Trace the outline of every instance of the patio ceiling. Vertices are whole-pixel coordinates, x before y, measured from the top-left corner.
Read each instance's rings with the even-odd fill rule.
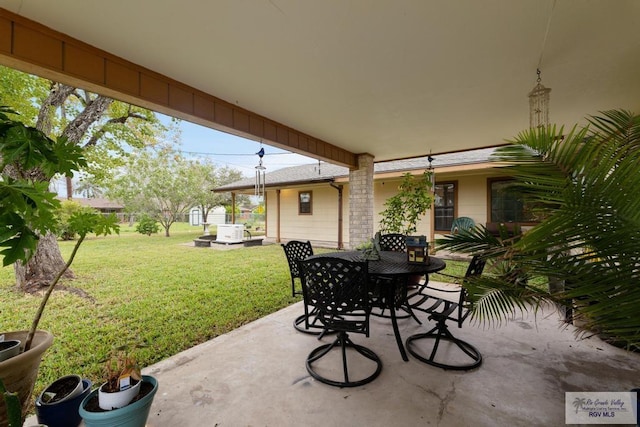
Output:
[[[528,93],[536,83],[536,67],[542,69],[542,83],[551,89],[551,122],[571,125],[596,112],[617,107],[640,112],[640,3],[636,0],[563,0],[457,0],[453,1],[419,0],[341,0],[167,1],[145,0],[82,1],[0,0],[0,7],[193,88],[352,153],[370,153],[379,161],[498,145],[528,126]],[[314,156],[311,147],[267,139],[268,143]],[[9,58],[0,51],[0,63],[15,65],[16,57]],[[243,135],[258,139],[254,133]]]

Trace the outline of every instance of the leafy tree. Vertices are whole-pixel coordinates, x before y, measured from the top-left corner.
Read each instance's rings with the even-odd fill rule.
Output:
[[[497,239],[481,227],[439,240],[440,248],[454,251],[481,254],[490,261],[513,266],[517,274],[486,275],[466,282],[474,303],[473,317],[489,322],[502,320],[512,315],[513,310],[537,307],[546,300],[570,307],[574,319],[588,331],[594,331],[610,341],[632,348],[640,348],[640,237],[640,175],[637,168],[640,163],[640,116],[624,110],[613,110],[589,119],[589,126],[584,128],[575,127],[567,132],[554,126],[524,131],[517,136],[511,145],[498,150],[497,159],[513,164],[510,171],[514,174],[518,191],[541,212],[544,220],[520,237],[509,239]],[[546,278],[548,286],[544,288],[525,280],[513,280],[531,277]]]
[[[99,186],[95,182],[91,177],[82,177],[75,187],[75,191],[74,194],[79,194],[86,198],[96,198],[103,197],[104,190]]]
[[[122,201],[128,211],[138,214],[146,214],[160,223],[165,230],[165,235],[170,237],[170,227],[175,222],[193,205],[193,199],[192,189],[194,181],[191,172],[191,164],[167,144],[131,153],[124,166],[114,178],[105,182],[108,197]]]
[[[0,65],[0,103],[12,106],[19,114],[18,119],[56,140],[59,136],[84,149],[85,163],[81,166],[83,170],[93,175],[100,175],[117,166],[119,155],[126,152],[127,147],[140,147],[154,140],[154,134],[164,130],[153,112],[69,86],[26,74]],[[46,233],[38,238],[38,248],[27,263],[14,263],[18,287],[25,289],[34,285],[48,283],[65,264],[58,247],[55,234]],[[2,171],[3,175],[15,179],[32,179],[48,185],[53,177],[43,171],[41,165],[32,165],[28,168],[7,162]],[[68,198],[72,193],[71,178],[72,174],[68,174]],[[71,270],[66,270],[65,277],[73,277]]]
[[[380,213],[382,217],[380,224],[381,232],[397,233],[408,235],[416,232],[418,222],[431,207],[433,201],[433,197],[431,192],[432,184],[430,171],[426,171],[420,176],[414,176],[409,173],[405,174],[396,194],[386,200],[384,204],[385,210]]]
[[[210,161],[190,161],[190,173],[192,182],[191,193],[193,200],[193,205],[201,209],[203,222],[207,223],[209,213],[215,206],[225,206],[231,204],[231,196],[227,193],[215,193],[211,190],[216,187],[242,179],[241,172],[228,167],[218,168]]]

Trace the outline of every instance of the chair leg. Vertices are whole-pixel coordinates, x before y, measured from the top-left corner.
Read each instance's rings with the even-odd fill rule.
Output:
[[[475,347],[468,343],[453,336],[449,330],[444,320],[439,320],[436,326],[427,332],[413,335],[407,338],[406,343],[406,350],[412,355],[422,362],[447,370],[468,370],[473,369],[481,365],[482,361],[482,357],[479,351]],[[436,361],[435,358],[442,340],[455,344],[470,360],[468,363],[445,363]],[[428,339],[433,340],[434,343],[428,358],[421,354],[418,350],[414,342],[420,340]]]
[[[354,387],[366,384],[374,380],[380,373],[382,369],[382,361],[373,351],[363,346],[354,343],[345,332],[340,332],[336,338],[332,343],[323,345],[313,350],[308,356],[306,362],[306,366],[307,370],[312,377],[321,382],[330,385],[340,387]],[[338,346],[340,347],[342,362],[342,373],[344,380],[342,381],[331,379],[320,375],[314,368],[313,364],[328,354],[330,351]],[[376,363],[376,368],[373,373],[362,379],[352,381],[349,377],[349,373],[347,357],[347,349],[352,347],[357,353]]]
[[[319,320],[317,316],[317,309],[313,308],[310,312],[306,312],[306,313],[299,316],[294,319],[293,324],[294,328],[298,331],[306,334],[323,336],[326,331],[324,327]]]

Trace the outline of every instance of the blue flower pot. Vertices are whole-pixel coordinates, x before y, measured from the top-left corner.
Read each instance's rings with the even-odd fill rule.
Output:
[[[83,420],[86,427],[144,427],[149,414],[152,402],[158,388],[158,381],[152,376],[142,375],[142,381],[152,384],[153,388],[149,393],[140,399],[124,407],[108,411],[96,412],[87,411],[85,408],[90,399],[96,397],[97,400],[98,388],[85,397],[80,406],[79,413]]]
[[[52,427],[76,427],[80,425],[81,419],[80,415],[78,411],[81,403],[90,393],[92,383],[87,379],[82,379],[83,388],[81,393],[73,398],[52,404],[43,404],[39,396],[36,400],[35,409],[37,418],[39,423]]]

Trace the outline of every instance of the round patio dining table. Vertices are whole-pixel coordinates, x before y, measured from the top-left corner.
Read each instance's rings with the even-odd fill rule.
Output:
[[[406,286],[407,281],[399,279],[413,275],[425,275],[443,270],[446,266],[445,261],[439,258],[430,256],[428,263],[424,264],[409,263],[405,252],[382,251],[378,253],[381,257],[377,260],[368,260],[368,272],[370,276],[391,279],[381,281],[385,286],[383,298],[385,307],[390,309],[390,316],[394,333],[399,350],[404,361],[409,360],[398,328],[395,303],[396,287],[400,284]],[[335,257],[352,261],[365,261],[361,251],[339,251],[312,255],[309,259],[320,257]]]

